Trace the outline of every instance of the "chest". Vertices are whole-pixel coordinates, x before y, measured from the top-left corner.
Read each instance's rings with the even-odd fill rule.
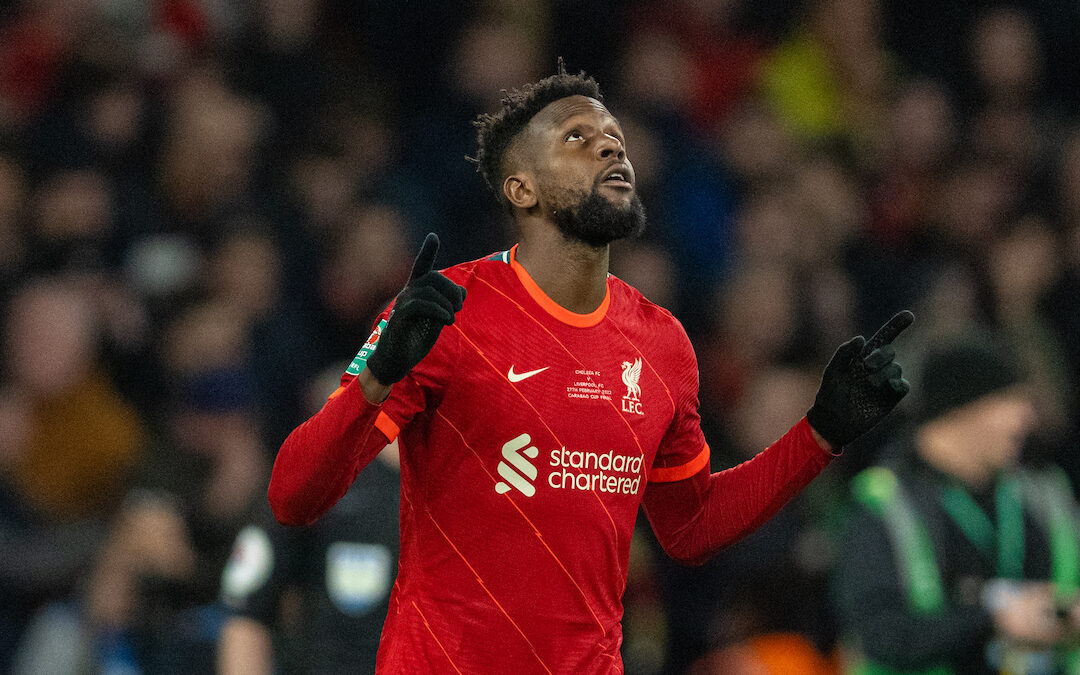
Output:
[[[527,319],[463,323],[456,372],[461,374],[447,390],[434,423],[440,428],[438,436],[460,442],[458,453],[467,460],[446,468],[451,472],[474,471],[464,482],[493,486],[482,491],[488,499],[526,499],[530,507],[552,503],[560,513],[573,514],[601,503],[634,513],[658,450],[675,414],[674,398],[665,379],[663,359],[652,360],[647,347],[634,344],[630,335],[600,326],[585,330],[553,331]]]
[[[525,321],[508,323],[486,322],[463,327],[459,371],[467,374],[454,393],[462,400],[474,404],[493,428],[503,428],[512,437],[527,431],[557,448],[587,451],[604,451],[647,456],[650,462],[674,416],[675,403],[666,362],[661,353],[653,353],[651,341],[604,325],[585,330],[569,329],[559,332]]]

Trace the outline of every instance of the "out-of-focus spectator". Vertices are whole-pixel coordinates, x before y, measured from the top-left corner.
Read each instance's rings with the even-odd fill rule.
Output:
[[[968,126],[970,137],[968,144],[974,154],[1008,179],[1007,188],[1016,192],[1015,200],[1019,208],[1043,211],[1045,198],[1052,192],[1052,180],[1046,175],[1051,148],[1061,140],[1062,122],[1059,111],[1046,104],[1045,61],[1046,49],[1043,38],[1031,10],[1019,6],[994,8],[976,17],[969,36],[970,57],[972,64],[972,92]]]
[[[227,675],[268,675],[273,672],[340,674],[372,671],[397,567],[399,479],[396,442],[380,453],[369,474],[365,471],[326,516],[310,528],[289,528],[276,523],[265,500],[259,500],[248,523],[240,530],[221,578],[220,600],[229,616],[222,630],[217,649],[218,672]],[[309,398],[321,400],[308,408],[316,411],[341,376],[338,368],[328,379],[316,378],[309,386]]]
[[[1020,465],[1022,444],[1037,423],[1031,395],[1023,383],[1018,361],[994,335],[969,334],[931,346],[919,370],[919,395],[914,406],[915,426],[895,439],[893,450],[882,464],[859,475],[852,485],[861,508],[846,533],[836,577],[838,610],[859,662],[904,671],[946,668],[955,673],[988,673],[1017,668],[1024,673],[1062,673],[1070,649],[1068,639],[1078,629],[1068,616],[1078,582],[1076,506],[1067,480],[1059,470],[1042,465]]]
[[[680,73],[679,86],[689,88],[685,103],[696,126],[703,131],[708,131],[725,120],[730,113],[752,94],[760,62],[765,53],[764,39],[748,26],[744,4],[729,0],[708,1],[646,2],[633,14],[632,22],[648,33],[666,37],[683,46],[690,65]],[[671,72],[664,63],[653,62],[657,73]],[[647,80],[642,87],[647,90],[650,84]]]
[[[327,241],[318,286],[321,314],[318,318],[319,339],[325,361],[338,360],[355,352],[357,336],[368,333],[373,319],[403,286],[405,280],[400,276],[406,268],[409,254],[408,225],[401,213],[391,207],[378,205],[355,205],[341,214],[333,234]]]
[[[764,265],[740,269],[722,289],[714,305],[718,324],[709,337],[712,341],[700,357],[700,367],[703,372],[701,397],[703,410],[709,415],[727,415],[737,407],[753,374],[768,364],[783,360],[798,333],[797,289],[793,275],[774,266]]]
[[[26,285],[12,299],[5,325],[5,369],[11,393],[27,405],[29,430],[23,447],[12,455],[10,479],[22,498],[47,519],[61,522],[108,514],[121,500],[132,467],[138,461],[145,433],[134,411],[119,395],[100,366],[98,354],[98,320],[87,298],[72,284],[61,278],[44,278]]]
[[[801,159],[800,150],[792,134],[782,126],[774,113],[760,100],[752,99],[737,109],[731,118],[717,128],[713,136],[716,145],[713,152],[721,157],[740,181],[744,191],[749,191],[756,186],[766,186],[783,178],[792,162]]]
[[[322,111],[311,103],[325,101],[331,72],[328,67],[326,50],[319,44],[317,32],[321,3],[316,0],[260,0],[254,4],[254,16],[244,35],[233,47],[235,56],[229,59],[229,66],[239,88],[263,101],[273,112],[275,145],[285,161],[315,135],[312,125]]]
[[[222,618],[214,608],[219,573],[225,563],[232,540],[243,523],[250,504],[264,492],[268,471],[267,453],[261,441],[254,385],[246,365],[245,325],[231,304],[211,300],[186,309],[170,328],[166,352],[168,369],[160,374],[171,396],[161,431],[140,471],[139,487],[131,493],[104,546],[87,589],[87,621],[95,638],[96,656],[104,668],[136,668],[144,672],[177,673],[204,671],[212,667],[212,646],[216,641]]]
[[[166,215],[169,230],[186,234],[205,247],[214,244],[224,222],[241,210],[259,213],[260,205],[256,197],[255,172],[258,146],[265,130],[266,117],[263,110],[252,100],[241,97],[229,88],[219,68],[208,65],[192,69],[171,85],[168,124],[164,137],[158,176],[160,194],[167,208]]]
[[[881,9],[878,0],[816,0],[809,5],[807,21],[767,57],[761,71],[761,82],[766,98],[777,111],[780,118],[799,137],[815,143],[839,142],[842,148],[855,150],[857,156],[874,152],[881,142],[880,133],[894,65],[881,39]]]
[[[244,331],[242,341],[247,345],[245,370],[250,376],[257,405],[260,434],[268,448],[279,444],[291,429],[302,420],[300,396],[303,381],[312,368],[311,331],[307,329],[302,310],[284,295],[282,255],[268,228],[253,224],[236,226],[233,232],[225,237],[208,262],[208,289],[228,310]]]
[[[107,249],[114,229],[112,186],[103,173],[93,170],[74,170],[55,174],[43,181],[33,196],[30,241],[34,254],[34,263],[42,273],[70,269],[81,271],[101,269],[106,263]]]
[[[26,122],[46,104],[64,61],[85,34],[92,14],[92,3],[85,0],[66,2],[62,0],[38,0],[26,3],[15,11],[13,19],[3,27],[0,54],[0,128],[16,127]]]
[[[1045,222],[1035,217],[1027,217],[1014,224],[1008,231],[994,241],[989,250],[987,264],[996,320],[1002,331],[1017,347],[1020,365],[1029,376],[1036,408],[1039,412],[1038,427],[1042,436],[1052,438],[1061,436],[1069,426],[1068,411],[1073,402],[1069,383],[1076,377],[1069,367],[1061,343],[1043,313],[1042,302],[1063,271],[1057,253],[1058,239]]]
[[[1038,94],[1043,74],[1042,53],[1036,28],[1030,16],[1023,9],[1005,7],[991,10],[976,17],[971,33],[969,44],[975,86],[981,99],[1013,106],[1025,106]]]
[[[67,634],[65,626],[77,625],[64,603],[71,603],[103,537],[106,524],[122,499],[143,447],[144,429],[133,408],[121,398],[104,371],[98,349],[97,317],[86,296],[68,280],[55,276],[26,283],[15,292],[4,318],[3,392],[0,401],[0,593],[5,599],[0,617],[0,669],[8,670],[19,640],[29,626],[36,625],[35,639],[23,647],[22,663],[32,663],[52,652],[54,667],[68,667],[64,659],[78,657],[78,644],[62,649],[51,647],[51,641]],[[47,606],[55,607],[53,612],[40,611]]]
[[[903,264],[903,253],[916,243],[931,219],[932,198],[945,163],[957,141],[957,124],[948,90],[931,80],[916,80],[906,85],[899,91],[890,111],[880,165],[874,168],[873,183],[869,191],[871,219],[867,224],[865,235],[871,240],[860,258],[881,249],[871,264],[893,260],[893,265]]]

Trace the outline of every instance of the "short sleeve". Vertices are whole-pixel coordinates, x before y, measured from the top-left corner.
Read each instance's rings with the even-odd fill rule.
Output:
[[[671,388],[675,404],[675,411],[670,425],[661,441],[649,478],[649,482],[672,482],[691,477],[709,465],[709,448],[701,431],[698,392],[699,380],[697,359],[690,341],[681,325],[675,322],[673,356],[670,368],[670,381],[674,384]]]
[[[230,614],[247,617],[271,627],[275,622],[282,593],[293,581],[304,543],[299,539],[301,531],[286,528],[266,518],[259,518],[239,531],[235,539],[231,555],[222,573],[219,600]]]

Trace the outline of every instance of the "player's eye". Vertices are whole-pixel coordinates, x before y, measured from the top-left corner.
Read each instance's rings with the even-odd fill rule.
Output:
[[[575,130],[570,132],[565,136],[564,140],[567,142],[576,142],[584,140],[584,137],[579,131]]]

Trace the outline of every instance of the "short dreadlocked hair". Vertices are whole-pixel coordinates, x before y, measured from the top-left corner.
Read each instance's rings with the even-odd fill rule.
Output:
[[[570,96],[581,95],[602,101],[602,96],[597,81],[583,72],[573,75],[567,73],[563,60],[559,57],[557,73],[533,83],[527,84],[518,89],[503,90],[502,109],[497,112],[480,114],[473,123],[478,131],[478,148],[475,160],[478,170],[488,187],[502,204],[507,205],[507,200],[501,189],[504,175],[503,165],[507,151],[514,140],[538,112],[552,102]]]

